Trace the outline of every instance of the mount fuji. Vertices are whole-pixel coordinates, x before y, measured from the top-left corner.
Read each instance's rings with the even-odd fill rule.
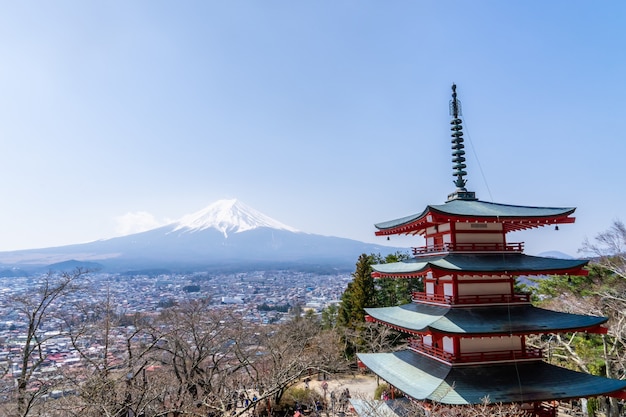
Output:
[[[205,270],[239,271],[277,269],[324,270],[352,271],[360,253],[378,253],[384,255],[403,249],[366,243],[344,238],[304,233],[271,218],[237,200],[219,200],[198,212],[184,216],[179,220],[164,226],[139,233],[81,244],[39,249],[0,252],[0,269],[18,268],[26,271],[45,268],[57,270],[81,266],[106,272],[118,272],[148,270],[165,270],[173,272]]]
[[[220,200],[197,212],[183,217],[180,221],[176,222],[174,232],[181,230],[189,232],[194,232],[213,228],[223,233],[225,238],[228,238],[228,233],[238,233],[264,227],[280,230],[285,230],[293,232],[298,232],[298,230],[283,224],[271,218],[235,199],[228,200]]]

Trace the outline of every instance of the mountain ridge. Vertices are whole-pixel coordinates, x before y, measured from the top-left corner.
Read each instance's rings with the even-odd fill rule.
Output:
[[[0,252],[0,266],[7,268],[43,268],[69,261],[78,262],[98,262],[104,271],[122,272],[132,270],[167,268],[171,270],[192,270],[212,268],[240,269],[307,268],[341,268],[349,271],[362,253],[379,253],[383,255],[405,249],[367,243],[344,238],[305,233],[271,218],[237,200],[233,199],[218,201],[175,222],[142,232],[85,243],[46,248],[4,252]]]

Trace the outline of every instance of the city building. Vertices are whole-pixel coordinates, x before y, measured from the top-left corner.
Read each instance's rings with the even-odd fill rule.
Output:
[[[425,291],[413,293],[413,303],[400,306],[366,309],[367,320],[389,326],[410,336],[408,348],[401,351],[358,354],[360,362],[409,399],[453,405],[520,403],[538,415],[555,415],[556,401],[604,395],[624,398],[626,382],[577,372],[548,363],[540,350],[527,345],[527,336],[570,332],[605,333],[607,318],[558,312],[534,307],[528,294],[515,292],[515,281],[517,276],[562,275],[585,275],[587,260],[546,258],[524,254],[524,243],[507,242],[507,232],[573,223],[575,208],[519,206],[480,201],[474,193],[466,190],[463,132],[455,86],[453,84],[451,106],[453,173],[456,188],[444,204],[427,206],[421,213],[375,225],[379,236],[402,235],[421,235],[425,240],[426,246],[413,248],[413,257],[402,262],[374,265],[373,277],[422,278]]]

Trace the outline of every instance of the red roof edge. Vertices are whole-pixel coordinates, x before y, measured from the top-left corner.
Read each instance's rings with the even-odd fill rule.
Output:
[[[617,398],[621,399],[626,400],[626,390],[621,390],[619,391],[605,394],[610,397]]]
[[[451,222],[474,221],[494,223],[503,223],[507,232],[543,227],[550,225],[575,223],[576,217],[570,217],[571,212],[553,216],[548,216],[521,218],[515,218],[500,216],[487,216],[483,217],[469,216],[451,215],[447,213],[442,213],[429,207],[429,209],[420,216],[408,222],[388,228],[375,231],[376,236],[411,234],[417,234],[424,229],[435,224]]]
[[[586,330],[587,333],[598,334],[607,334],[609,329],[600,325],[596,325],[598,326],[595,326]]]

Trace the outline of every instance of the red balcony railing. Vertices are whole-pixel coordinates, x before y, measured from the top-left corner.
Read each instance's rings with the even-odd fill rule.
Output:
[[[414,302],[417,301],[428,302],[440,304],[454,304],[452,297],[439,294],[429,294],[422,292],[412,292],[412,299]]]
[[[409,348],[416,351],[425,353],[443,360],[450,363],[454,362],[454,357],[451,353],[447,352],[442,349],[428,345],[424,344],[420,339],[413,338],[409,338],[408,344]]]
[[[447,243],[435,245],[416,247],[412,248],[413,255],[420,255],[444,252],[514,252],[519,253],[523,252],[524,244],[522,241],[517,243]]]
[[[528,348],[524,351],[520,350],[508,350],[485,352],[481,352],[463,353],[458,356],[457,362],[481,362],[500,361],[517,360],[538,359],[542,359],[542,349]]]
[[[498,304],[521,303],[530,303],[530,293],[500,294],[474,295],[455,296],[436,294],[429,294],[422,292],[413,292],[412,297],[413,301],[420,302],[427,302],[439,304],[452,305],[485,304]]]
[[[483,363],[499,361],[510,361],[536,359],[542,359],[543,354],[541,349],[531,348],[524,350],[507,350],[483,352],[474,352],[462,353],[454,355],[439,348],[427,345],[420,340],[412,337],[409,341],[409,348],[438,358],[450,363]]]

